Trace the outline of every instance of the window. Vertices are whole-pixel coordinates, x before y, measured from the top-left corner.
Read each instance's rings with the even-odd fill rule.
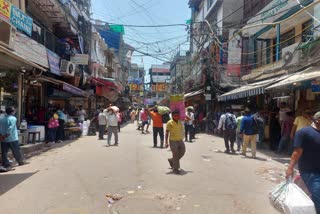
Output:
[[[313,39],[313,29],[312,31],[313,25],[313,19],[311,19],[306,22],[302,24],[302,42],[312,41]]]
[[[295,43],[295,29],[293,29],[285,33],[280,36],[280,54],[279,61],[281,58],[282,53],[281,51],[282,49],[291,45]],[[273,41],[273,62],[276,62],[276,59],[277,39],[276,37]]]

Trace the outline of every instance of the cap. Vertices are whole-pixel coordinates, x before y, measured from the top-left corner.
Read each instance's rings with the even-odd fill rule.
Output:
[[[316,113],[315,113],[313,117],[313,119],[317,119],[316,120],[320,119],[320,111]]]

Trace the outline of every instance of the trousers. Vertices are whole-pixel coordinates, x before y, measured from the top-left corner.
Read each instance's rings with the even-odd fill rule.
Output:
[[[15,159],[16,159],[17,163],[21,164],[23,161],[23,159],[22,154],[20,150],[19,141],[14,141],[12,142],[1,142],[1,148],[2,154],[1,152],[2,158],[2,163],[4,167],[9,167],[10,165],[10,163],[8,157],[8,152],[10,148],[12,152]]]
[[[115,140],[115,144],[118,144],[118,126],[108,126],[107,133],[108,131],[108,138],[107,142],[110,146],[111,142],[112,135],[114,135]]]
[[[170,141],[170,146],[172,153],[172,158],[168,160],[171,160],[173,164],[173,169],[174,169],[178,170],[180,167],[180,160],[184,155],[186,151],[184,142],[182,140],[180,141]]]

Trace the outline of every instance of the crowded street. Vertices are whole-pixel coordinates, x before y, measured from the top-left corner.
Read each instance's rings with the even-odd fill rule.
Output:
[[[272,156],[265,150],[258,151],[256,159],[246,158],[238,154],[225,154],[223,139],[212,135],[198,134],[192,143],[186,142],[186,154],[181,160],[181,173],[177,175],[172,173],[167,158],[171,157],[171,152],[165,148],[153,148],[152,133],[143,135],[136,128],[136,124],[128,123],[123,126],[119,135],[119,146],[106,147],[107,140],[98,140],[98,136],[84,136],[76,140],[54,145],[50,150],[29,158],[30,164],[14,168],[15,170],[0,175],[0,201],[1,213],[14,214],[20,213],[29,214],[66,214],[77,213],[81,214],[100,213],[121,214],[125,213],[138,214],[169,213],[200,213],[238,213],[267,214],[278,213],[268,201],[268,194],[271,188],[284,179],[285,171],[285,164],[289,159],[284,156]],[[117,197],[122,198],[119,200],[111,199],[106,195]]]

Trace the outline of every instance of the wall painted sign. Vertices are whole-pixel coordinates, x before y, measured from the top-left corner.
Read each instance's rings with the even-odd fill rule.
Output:
[[[32,33],[33,23],[33,19],[23,13],[20,9],[13,5],[11,5],[11,14],[10,21],[14,26],[28,34],[30,37]]]
[[[40,65],[46,68],[49,68],[47,53],[47,51],[45,47],[34,40],[27,36],[22,33],[17,32],[16,37],[16,42],[15,49],[16,53],[23,57],[24,58]]]
[[[50,71],[51,73],[61,76],[60,69],[60,58],[57,54],[53,52],[48,49],[47,50],[47,54],[48,60]]]
[[[10,18],[11,7],[11,3],[8,2],[4,0],[0,0],[0,19],[9,20]]]

